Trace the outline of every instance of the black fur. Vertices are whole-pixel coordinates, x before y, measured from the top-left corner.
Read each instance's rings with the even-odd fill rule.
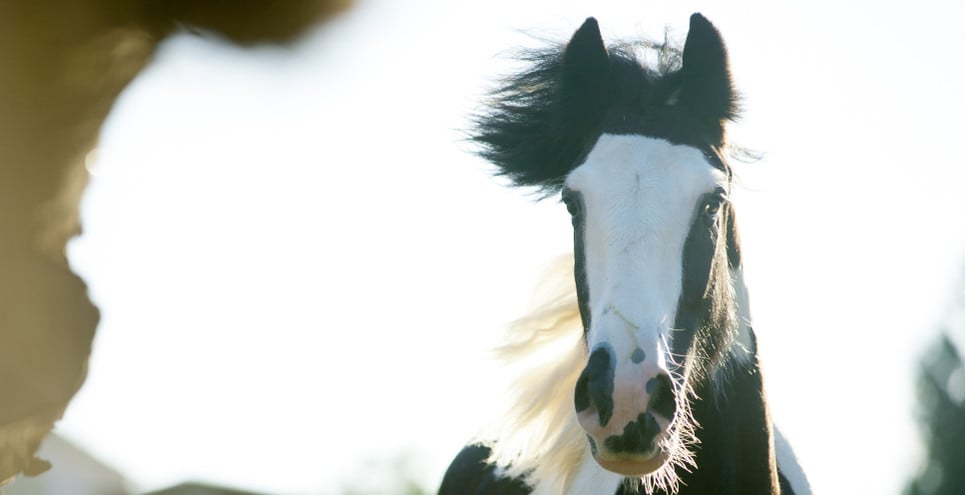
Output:
[[[522,480],[503,477],[497,472],[496,467],[486,462],[491,452],[489,448],[475,443],[466,447],[459,453],[445,473],[439,491],[439,495],[527,495],[531,493],[530,489]]]
[[[652,447],[653,441],[660,429],[651,411],[639,414],[636,420],[626,424],[621,435],[613,435],[605,439],[604,444],[611,452],[629,452],[641,454],[648,452]]]
[[[612,395],[614,387],[616,358],[609,346],[603,345],[598,347],[591,353],[587,365],[577,380],[575,391],[575,408],[577,412],[582,412],[593,405],[597,407],[600,426],[606,426],[612,417],[614,404]]]
[[[685,356],[693,352],[688,372],[696,374],[696,378],[705,379],[714,371],[707,367],[720,362],[734,340],[736,327],[732,314],[733,296],[730,280],[728,254],[737,251],[737,247],[731,249],[726,243],[733,237],[721,232],[732,225],[729,219],[730,205],[720,205],[714,215],[707,212],[708,207],[719,203],[722,199],[713,193],[700,200],[694,210],[692,225],[684,245],[682,273],[682,286],[674,326],[677,330],[671,342],[673,352],[678,356]]]
[[[723,384],[724,390],[713,390],[706,384],[694,393],[698,398],[692,408],[696,421],[703,426],[699,433],[701,443],[695,446],[697,469],[681,473],[682,488],[674,495],[794,495],[787,481],[777,469],[770,447],[771,429],[768,408],[763,396],[761,372],[756,362],[751,368],[738,371]],[[617,491],[617,495],[635,495],[643,492],[636,481],[630,479]],[[733,368],[737,363],[730,362],[726,365]]]
[[[585,207],[581,193],[564,188],[562,195],[562,200],[571,216],[574,235],[574,272],[576,288],[578,299],[578,307],[583,326],[585,338],[591,324],[591,315],[588,304],[589,298],[589,288],[587,279],[584,249],[584,211]]]

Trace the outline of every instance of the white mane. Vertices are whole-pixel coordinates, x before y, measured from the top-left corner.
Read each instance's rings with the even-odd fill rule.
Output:
[[[576,382],[587,360],[586,348],[582,343],[583,333],[573,275],[573,255],[563,255],[550,264],[533,296],[529,314],[510,325],[506,343],[497,349],[497,355],[511,370],[511,374],[516,377],[511,383],[506,409],[495,424],[481,436],[480,441],[492,447],[491,461],[502,468],[508,477],[524,476],[537,493],[565,494],[588,451],[587,441],[574,413],[574,393]]]

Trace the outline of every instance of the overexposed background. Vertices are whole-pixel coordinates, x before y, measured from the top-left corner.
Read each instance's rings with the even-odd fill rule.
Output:
[[[122,95],[104,128],[100,148],[88,158],[93,179],[83,202],[84,235],[70,245],[71,264],[86,278],[103,317],[95,343],[89,378],[56,430],[123,472],[137,491],[198,479],[282,494],[338,493],[349,486],[382,493],[396,470],[433,489],[451,457],[486,420],[501,391],[486,351],[498,342],[506,323],[520,315],[538,275],[552,258],[571,249],[569,218],[555,199],[536,204],[525,192],[507,190],[471,152],[460,131],[495,76],[508,70],[507,50],[535,41],[525,33],[565,40],[587,15],[597,16],[606,39],[664,35],[683,42],[690,13],[701,10],[721,31],[729,47],[736,83],[744,95],[744,117],[731,131],[734,141],[764,153],[764,160],[737,168],[743,187],[736,195],[752,300],[774,416],[794,445],[817,493],[895,494],[917,467],[922,451],[915,422],[914,364],[942,324],[951,325],[962,348],[963,324],[952,309],[962,297],[966,112],[966,9],[960,1],[880,2],[721,2],[361,0],[351,11],[289,47],[236,48],[213,37],[177,36],[163,43],[154,61]]]

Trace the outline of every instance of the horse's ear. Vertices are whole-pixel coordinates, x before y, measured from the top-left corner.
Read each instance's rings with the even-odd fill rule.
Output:
[[[565,84],[584,84],[596,85],[607,79],[609,68],[609,57],[600,32],[597,20],[592,17],[586,19],[567,44],[564,55],[564,69]]]
[[[707,19],[700,14],[694,13],[690,19],[690,25],[682,56],[681,81],[679,104],[712,126],[712,131],[717,131],[723,135],[724,122],[737,114],[737,94],[733,87],[726,48],[719,32]]]
[[[606,101],[612,95],[609,90],[610,76],[610,60],[596,20],[591,17],[586,20],[574,34],[564,50],[562,76],[559,93],[557,97],[557,132],[567,135],[569,140],[576,140],[575,145],[588,139],[600,118],[602,109],[606,108]]]

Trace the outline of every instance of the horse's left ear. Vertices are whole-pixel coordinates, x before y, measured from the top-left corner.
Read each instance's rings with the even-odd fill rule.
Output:
[[[723,136],[725,121],[734,117],[737,112],[737,94],[733,87],[726,48],[719,32],[707,19],[700,14],[695,13],[691,16],[689,30],[682,54],[681,83],[678,103],[710,126],[709,130]]]

